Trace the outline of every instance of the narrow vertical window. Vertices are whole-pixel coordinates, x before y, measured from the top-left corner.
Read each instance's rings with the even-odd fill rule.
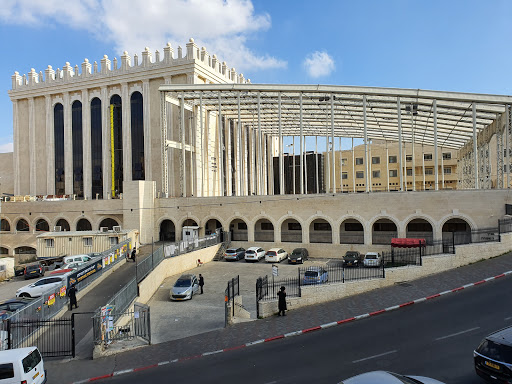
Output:
[[[123,154],[122,131],[122,101],[120,95],[113,95],[110,100],[110,104],[113,108],[111,122],[111,147],[113,151],[112,161],[113,175],[113,187],[116,197],[123,192]]]
[[[98,98],[94,98],[91,102],[91,159],[92,181],[92,196],[94,199],[98,195],[99,198],[103,198],[103,179],[102,156],[102,123],[101,100]]]
[[[134,92],[131,97],[131,131],[132,153],[132,180],[145,180],[144,155],[144,137],[143,114],[143,95],[139,92]]]
[[[73,159],[73,193],[79,197],[84,197],[83,172],[83,156],[82,121],[82,104],[79,100],[72,103],[72,137]]]
[[[54,106],[54,137],[55,159],[55,195],[65,195],[64,152],[64,126],[63,105],[59,103]]]

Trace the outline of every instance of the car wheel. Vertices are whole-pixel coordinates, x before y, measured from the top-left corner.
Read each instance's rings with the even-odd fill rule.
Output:
[[[194,293],[192,290],[191,295],[189,300],[192,300]]]
[[[27,293],[24,292],[20,294],[20,297],[25,297],[30,298],[31,296]]]

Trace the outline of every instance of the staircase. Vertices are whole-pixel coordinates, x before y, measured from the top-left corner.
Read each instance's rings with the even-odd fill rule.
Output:
[[[227,248],[228,248],[228,244],[227,242],[223,242],[219,248],[216,254],[213,259],[213,261],[220,261],[224,259],[224,254]]]

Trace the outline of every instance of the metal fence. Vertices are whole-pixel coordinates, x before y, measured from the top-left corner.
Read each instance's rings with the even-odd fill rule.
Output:
[[[154,252],[144,259],[136,264],[136,277],[137,283],[141,282],[155,267],[159,265],[164,258],[164,247],[162,246],[157,248]]]
[[[138,289],[137,280],[134,278],[128,283],[109,300],[106,305],[114,307],[114,312],[117,314],[123,313],[130,305],[137,296],[138,294]]]
[[[263,286],[261,291],[266,293],[264,296],[260,295],[260,301],[276,300],[278,298],[277,294],[282,286],[284,286],[286,290],[287,297],[301,297],[300,285],[300,279],[297,277],[276,279],[265,276],[265,278],[260,278]]]
[[[239,274],[237,277],[232,279],[228,281],[227,287],[225,291],[225,327],[228,323],[228,315],[229,315],[228,311],[229,307],[228,306],[231,302],[232,314],[234,317],[235,313],[235,308],[234,297],[240,295],[240,291]]]
[[[182,241],[170,244],[165,244],[163,248],[164,248],[164,253],[163,257],[165,258],[178,256],[182,254],[191,252],[196,250],[201,249],[215,245],[222,241],[222,235],[221,232],[206,236],[202,238],[197,238],[192,240],[186,241]]]
[[[392,248],[391,251],[386,251],[382,252],[383,267],[390,268],[411,265],[422,266],[422,247],[418,247],[416,248]]]
[[[334,265],[328,265],[320,267],[299,267],[299,279],[300,285],[315,285],[324,284],[328,282],[341,282],[343,283],[348,281],[363,280],[377,278],[384,278],[384,270],[382,264],[376,267],[367,268],[362,266],[358,267],[346,267],[341,263]],[[319,271],[318,278],[316,279],[308,279],[305,277],[305,273],[312,270]]]

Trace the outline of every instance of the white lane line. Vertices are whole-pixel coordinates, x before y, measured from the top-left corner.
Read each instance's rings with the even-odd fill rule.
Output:
[[[503,320],[507,321],[512,319],[512,317],[508,317]]]
[[[440,337],[435,339],[436,341],[441,340],[452,337],[456,336],[473,331],[481,328],[479,327],[475,327],[470,329],[462,331],[452,334]]]
[[[392,354],[397,352],[397,350],[392,350],[394,351],[390,351],[380,354],[368,357],[353,361],[352,362],[352,363],[356,363],[372,359],[380,357],[387,355]]]

